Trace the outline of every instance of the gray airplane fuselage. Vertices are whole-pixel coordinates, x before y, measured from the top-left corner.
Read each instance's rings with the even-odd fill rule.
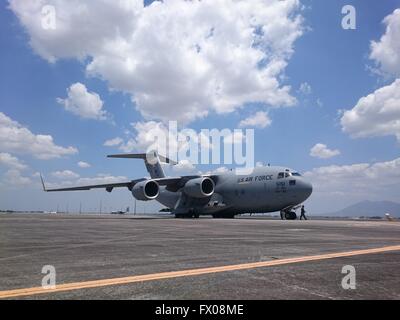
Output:
[[[312,194],[312,185],[302,176],[295,171],[286,167],[268,166],[266,167],[256,167],[252,171],[245,174],[236,174],[234,170],[211,176],[215,183],[215,189],[214,194],[207,199],[190,203],[177,203],[182,201],[182,192],[170,192],[161,186],[159,195],[155,200],[179,213],[180,207],[183,213],[189,209],[191,212],[195,212],[200,215],[209,214],[218,215],[218,213],[229,214],[254,213],[261,213],[279,211],[289,209],[305,201]]]

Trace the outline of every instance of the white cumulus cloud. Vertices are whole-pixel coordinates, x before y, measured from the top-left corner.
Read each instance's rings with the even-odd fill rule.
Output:
[[[365,97],[362,97],[352,109],[344,112],[341,121],[343,131],[356,138],[361,137],[383,136],[394,135],[397,137],[398,141],[400,141],[400,79],[396,79],[392,84],[383,87]]]
[[[268,126],[272,123],[271,119],[269,117],[267,112],[259,111],[254,114],[243,120],[239,122],[239,127],[249,127],[264,128]]]
[[[1,181],[0,180],[0,185],[5,187],[6,188],[16,188],[29,185],[33,182],[32,181],[29,177],[22,176],[21,172],[17,169],[9,169],[4,175]]]
[[[343,165],[333,165],[316,168],[310,171],[304,173],[305,178],[313,183],[313,194],[308,202],[311,207],[314,207],[315,211],[311,209],[314,215],[323,212],[333,212],[358,202],[366,200],[379,201],[385,200],[394,201],[398,201],[400,192],[400,157],[393,160],[378,162],[368,162]],[[360,216],[364,214],[360,211]]]
[[[32,133],[28,128],[24,127],[1,112],[0,113],[0,149],[3,151],[13,152],[21,154],[29,154],[39,159],[44,159],[44,160],[61,157],[67,155],[75,154],[79,151],[73,147],[62,147],[55,144],[52,136],[39,134],[37,135]]]
[[[68,111],[82,118],[89,119],[101,120],[105,120],[107,112],[103,108],[103,102],[98,94],[94,92],[89,92],[84,84],[78,82],[71,85],[67,90],[67,98],[63,99],[61,98],[57,98],[57,102],[62,105]]]
[[[310,152],[310,156],[319,158],[324,159],[330,158],[336,156],[340,154],[340,151],[336,149],[333,150],[328,148],[327,145],[321,143],[317,143],[311,148]]]
[[[369,58],[374,60],[377,65],[382,73],[400,77],[400,7],[391,14],[386,17],[383,22],[386,26],[386,31],[382,36],[379,41],[372,41],[370,48],[371,50]]]
[[[27,165],[26,165],[20,161],[17,157],[15,157],[8,153],[5,153],[1,152],[0,155],[0,165],[3,165],[10,168],[18,170],[23,170],[27,168]]]
[[[212,171],[213,174],[222,174],[227,172],[230,170],[226,167],[224,166],[220,166],[222,167],[219,167]]]
[[[121,141],[117,144],[120,150],[126,152],[145,152],[150,151],[150,149],[158,150],[160,153],[164,154],[168,144],[169,139],[168,131],[168,127],[161,122],[151,121],[146,122],[141,122],[133,123],[132,125],[134,133],[125,141]],[[171,144],[177,145],[174,140],[171,140]],[[163,137],[160,139],[156,138],[158,137]]]
[[[70,170],[65,170],[63,171],[56,171],[52,173],[52,176],[59,179],[66,179],[64,180],[70,179],[74,179],[79,178],[79,174],[76,173]]]
[[[123,139],[119,137],[115,137],[117,138],[110,139],[105,141],[103,145],[108,147],[112,147],[121,145],[123,143]]]
[[[85,64],[87,74],[106,80],[112,89],[129,93],[137,108],[147,119],[176,120],[186,123],[205,116],[211,112],[224,113],[231,112],[248,102],[257,102],[276,107],[294,105],[296,100],[290,93],[290,86],[284,84],[281,79],[290,58],[294,50],[294,43],[303,33],[300,0],[262,0],[244,1],[222,0],[182,1],[174,0],[156,1],[145,7],[140,0],[123,1],[105,0],[99,2],[74,0],[63,1],[59,0],[9,0],[11,9],[25,28],[29,36],[30,45],[36,53],[50,62],[66,58],[77,58]],[[54,6],[58,16],[56,29],[48,31],[41,26],[43,4]]]
[[[400,78],[397,78],[391,83],[376,90],[372,93],[359,99],[356,105],[351,109],[344,112],[340,120],[343,131],[356,138],[394,135],[400,142]],[[386,30],[379,41],[372,41],[371,46],[370,59],[374,60],[382,74],[398,77],[400,76],[400,9],[396,9],[393,13],[387,16],[383,21],[386,26]]]
[[[380,196],[384,195],[383,189],[393,187],[392,192],[398,193],[400,180],[400,158],[388,161],[371,163],[359,163],[347,165],[334,165],[316,168],[303,174],[313,182],[314,191],[321,192],[335,192],[354,193],[363,192],[367,194],[373,195],[373,190],[381,190]]]
[[[200,172],[200,174],[207,175],[212,175],[217,174],[215,175],[227,173],[229,170],[228,168],[224,166],[221,166],[215,169],[204,172],[205,173]]]
[[[176,164],[177,165],[172,166],[172,170],[179,173],[184,174],[193,174],[193,173],[196,169],[196,168],[189,160],[185,159],[181,160]]]
[[[83,161],[80,161],[76,164],[81,168],[88,168],[92,166],[88,163]]]
[[[203,149],[208,151],[212,146],[210,137],[202,132],[197,132],[192,129],[188,128],[179,129],[165,125],[163,122],[151,121],[134,122],[132,125],[133,130],[128,132],[126,139],[116,138],[106,141],[104,145],[118,147],[118,149],[124,152],[146,152],[152,150],[157,150],[159,154],[166,155],[171,149],[171,152],[181,152],[183,153],[192,146],[196,146],[199,152]]]

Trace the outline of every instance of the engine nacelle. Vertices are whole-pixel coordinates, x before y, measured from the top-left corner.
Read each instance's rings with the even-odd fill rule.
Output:
[[[159,186],[157,182],[152,180],[147,180],[138,183],[134,185],[132,189],[132,193],[134,197],[138,200],[142,201],[146,201],[156,199],[159,194]]]
[[[215,185],[214,184],[213,180],[207,177],[202,177],[204,178],[198,178],[190,180],[186,183],[183,189],[184,193],[185,193],[190,196],[196,198],[202,198],[211,196],[214,192]]]

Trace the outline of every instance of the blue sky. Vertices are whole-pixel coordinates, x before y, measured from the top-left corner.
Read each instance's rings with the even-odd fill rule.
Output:
[[[307,203],[313,212],[327,212],[361,200],[369,199],[396,200],[400,190],[398,176],[388,179],[387,183],[377,182],[368,173],[364,180],[349,181],[343,175],[359,175],[352,165],[382,163],[396,171],[398,164],[389,162],[398,158],[399,144],[397,132],[386,128],[384,133],[358,134],[353,130],[361,130],[359,123],[345,130],[339,110],[353,110],[361,98],[393,83],[400,76],[397,70],[383,74],[386,61],[371,58],[371,41],[378,42],[387,31],[387,24],[383,23],[384,18],[393,14],[400,5],[400,1],[302,1],[287,16],[296,14],[302,17],[301,32],[286,50],[293,51],[283,58],[287,64],[276,77],[280,87],[290,85],[289,95],[297,100],[294,106],[283,107],[263,101],[257,102],[245,101],[231,111],[219,113],[210,107],[207,117],[197,116],[183,124],[197,131],[206,128],[237,128],[240,121],[260,111],[266,112],[271,121],[270,125],[255,128],[255,161],[288,166],[307,173],[316,186],[322,186]],[[35,134],[51,135],[55,145],[65,148],[72,147],[79,151],[48,159],[39,159],[31,152],[15,148],[0,142],[0,153],[15,157],[27,167],[18,171],[18,176],[27,178],[14,185],[9,179],[16,174],[6,161],[0,162],[1,209],[37,209],[54,210],[58,204],[62,209],[68,204],[71,210],[76,209],[82,201],[87,208],[97,209],[100,199],[106,208],[121,208],[134,203],[127,190],[114,191],[111,195],[100,192],[49,195],[41,193],[36,172],[42,172],[51,183],[62,184],[64,180],[56,178],[55,172],[68,170],[83,178],[90,178],[100,174],[116,177],[136,178],[147,175],[143,162],[105,159],[106,154],[121,152],[117,147],[106,147],[103,142],[116,137],[127,139],[136,135],[131,123],[159,121],[164,111],[154,111],[153,107],[132,99],[141,83],[137,79],[133,88],[119,82],[114,73],[105,66],[98,66],[97,74],[88,74],[87,67],[94,57],[106,56],[105,51],[100,53],[91,47],[83,58],[70,53],[63,55],[63,45],[73,47],[75,38],[70,43],[61,37],[56,49],[41,38],[30,22],[19,15],[31,9],[24,7],[21,1],[14,1],[14,7],[2,2],[0,13],[0,36],[2,47],[0,51],[0,112]],[[67,89],[76,83],[82,83],[90,94],[96,93],[102,102],[102,108],[107,111],[107,120],[85,118],[66,110],[56,98],[67,99]],[[352,4],[356,10],[356,30],[344,30],[341,26],[342,6]],[[323,158],[310,155],[310,149],[318,143],[330,150],[339,150],[340,154]],[[339,183],[327,184],[316,175],[322,173],[332,174],[331,178]],[[53,63],[39,48],[45,48],[57,58]],[[90,168],[81,168],[77,164],[80,160],[89,163]],[[153,54],[146,60],[138,60],[143,64],[152,64]],[[310,87],[309,92],[299,90],[303,83]],[[29,40],[38,38],[39,46],[31,45]],[[93,33],[93,37],[102,37],[101,30]],[[395,20],[399,17],[393,15],[393,26],[400,26]],[[188,27],[189,32],[196,32],[195,25]],[[222,82],[227,78],[223,75],[216,79]],[[206,171],[208,167],[199,165],[198,169]],[[160,104],[159,108],[171,108],[165,104]],[[375,188],[368,188],[366,184],[374,184]],[[363,192],[354,192],[354,188],[360,188]],[[165,9],[167,16],[173,9]],[[158,80],[149,78],[146,83]],[[183,114],[180,108],[175,114]],[[172,121],[174,113],[168,113]],[[147,210],[155,207],[150,203]],[[174,100],[173,94],[167,101]],[[330,166],[335,166],[333,174]],[[391,116],[398,117],[398,112]]]

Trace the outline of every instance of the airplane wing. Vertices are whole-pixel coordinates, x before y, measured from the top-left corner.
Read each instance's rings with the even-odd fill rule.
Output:
[[[154,151],[154,156],[157,161],[158,167],[154,170],[154,165],[149,163],[147,159],[148,154],[143,153],[133,154],[121,154],[109,155],[110,158],[124,158],[141,159],[145,160],[146,166],[151,177],[151,180],[157,182],[159,186],[165,186],[167,191],[176,192],[183,187],[189,180],[202,177],[202,175],[196,175],[176,177],[165,177],[162,169],[158,162],[161,161],[171,164],[176,164],[176,162],[166,157],[159,155]],[[147,180],[146,178],[140,178],[140,179],[123,182],[104,184],[88,185],[82,186],[68,187],[47,189],[44,182],[42,175],[40,175],[44,192],[69,191],[76,191],[96,189],[100,189],[102,188],[109,192],[111,192],[114,188],[125,187],[131,190],[138,183]],[[203,175],[212,179],[216,184],[218,177],[214,175]]]
[[[125,182],[112,183],[106,184],[101,184],[81,186],[72,187],[58,188],[50,189],[46,188],[42,175],[40,175],[43,189],[46,192],[71,191],[78,191],[96,189],[106,189],[106,191],[111,192],[114,188],[127,187],[130,191],[134,185],[140,182],[147,180],[146,178],[142,178]],[[178,189],[183,186],[190,177],[175,177],[171,178],[165,178],[151,179],[157,182],[161,186],[166,186],[170,191]]]
[[[89,190],[99,188],[99,189],[103,188],[107,190],[106,191],[110,192],[115,188],[122,187],[126,187],[131,190],[133,186],[137,183],[146,180],[145,178],[123,182],[104,184],[89,185],[83,186],[69,187],[61,188],[47,189],[46,187],[42,175],[41,177],[40,175],[42,184],[44,192],[70,191],[74,191]]]

